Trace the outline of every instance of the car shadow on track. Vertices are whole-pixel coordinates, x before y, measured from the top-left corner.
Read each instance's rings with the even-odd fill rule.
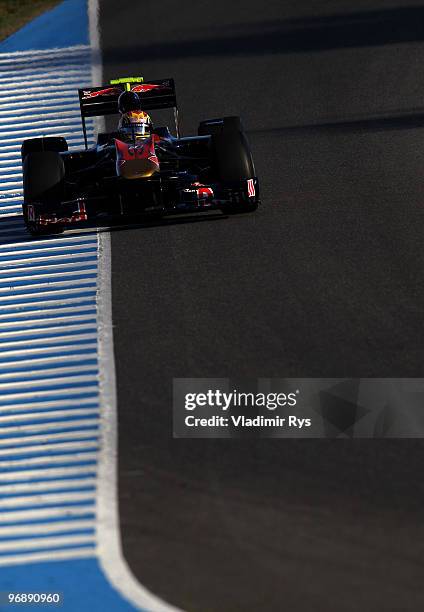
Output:
[[[383,114],[379,116],[378,115],[366,116],[355,116],[340,118],[327,119],[320,122],[314,122],[296,125],[276,126],[276,127],[253,129],[247,130],[247,134],[258,134],[274,132],[282,132],[315,131],[320,132],[333,131],[364,132],[417,129],[424,127],[424,108],[420,108]]]
[[[12,216],[0,218],[0,246],[5,245],[13,245],[25,243],[36,242],[40,240],[47,241],[60,238],[64,240],[81,236],[87,236],[105,232],[116,232],[128,230],[167,227],[182,224],[208,222],[222,220],[228,217],[222,213],[198,213],[195,215],[180,215],[177,217],[170,217],[158,220],[152,220],[126,219],[125,222],[117,221],[113,223],[95,224],[85,224],[73,229],[67,229],[64,233],[60,234],[36,237],[31,236],[27,230],[22,216]]]

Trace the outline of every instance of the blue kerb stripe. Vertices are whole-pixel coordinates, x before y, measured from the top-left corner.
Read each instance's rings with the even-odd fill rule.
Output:
[[[65,549],[69,550],[74,549],[86,548],[88,549],[92,548],[94,551],[95,543],[93,542],[89,543],[64,544],[53,547],[49,547],[48,549],[39,547],[37,548],[25,549],[25,554],[35,553],[40,552],[44,552],[48,551],[50,553],[59,552]],[[12,554],[9,552],[4,552],[0,551],[0,557]]]
[[[60,456],[67,457],[65,456],[74,455],[76,452],[81,453],[95,452],[98,451],[98,445],[94,446],[94,445],[88,449],[71,450],[55,451],[40,451],[32,453],[23,453],[19,455],[12,455],[7,459],[11,461],[15,460],[36,459],[41,457],[50,458],[52,459],[52,467],[55,465],[54,460],[55,457]],[[4,458],[2,455],[2,461]],[[1,509],[0,514],[1,516]],[[1,500],[1,494],[0,497]]]
[[[90,380],[82,380],[78,381],[76,377],[81,376],[77,373],[73,373],[69,375],[69,379],[65,385],[61,382],[50,384],[48,384],[48,390],[55,391],[61,390],[65,387],[70,389],[71,392],[81,388],[82,393],[86,387],[91,387],[96,384],[97,380],[94,378]],[[23,387],[7,388],[2,389],[0,384],[1,395],[6,396],[23,393],[26,393],[28,389]],[[30,390],[35,395],[40,392],[40,393],[46,391],[46,386],[40,384],[41,380],[34,381],[34,386],[31,386]]]
[[[31,367],[31,374],[27,374],[28,368],[28,364],[21,365],[17,364],[12,367],[0,369],[0,378],[0,382],[7,382],[6,375],[9,374],[17,374],[11,379],[9,379],[10,382],[22,380],[19,374],[25,374],[29,377],[33,376],[36,378],[47,369],[53,372],[46,377],[53,376],[54,370],[61,370],[67,367],[80,367],[95,366],[96,368],[95,372],[97,373],[97,366],[98,364],[96,356],[92,359],[82,359],[77,362],[75,361],[69,362],[69,360],[65,361],[55,361],[51,363],[46,363],[40,364],[34,363]]]
[[[72,313],[70,312],[63,314],[49,317],[49,318],[46,317],[38,322],[38,317],[35,317],[34,324],[31,326],[22,325],[22,330],[15,323],[25,323],[25,321],[18,321],[14,320],[15,325],[6,327],[4,319],[0,320],[1,329],[0,330],[0,334],[9,333],[11,337],[14,332],[20,332],[26,329],[30,331],[37,331],[48,330],[60,326],[65,326],[71,330],[73,326],[80,325],[96,324],[97,320],[95,316],[84,316],[79,312]]]
[[[15,466],[9,467],[1,466],[0,475],[0,483],[1,481],[1,473],[6,473],[11,472],[16,473],[24,471],[33,470],[37,470],[43,467],[46,469],[51,468],[55,468],[86,467],[84,466],[90,467],[98,465],[96,460],[90,460],[86,461],[80,460],[82,461],[74,462],[65,461],[61,462],[55,462],[54,465],[48,465],[32,466],[28,467],[27,465],[23,466]]]
[[[0,249],[6,251],[11,251],[15,250],[20,251],[27,250],[35,253],[38,251],[56,247],[66,250],[64,247],[74,250],[82,247],[96,245],[97,240],[88,236],[77,239],[71,237],[67,238],[66,237],[60,238],[49,236],[45,240],[37,242],[32,241],[24,242],[20,242],[16,244],[3,244]],[[49,243],[51,243],[51,247],[49,247]]]
[[[66,251],[66,249],[62,250],[52,250],[48,252],[38,254],[34,252],[35,253],[22,253],[24,254],[17,253],[12,256],[10,254],[2,256],[0,251],[0,262],[7,262],[13,259],[13,261],[19,261],[28,259],[31,254],[31,259],[35,259],[37,257],[47,257],[64,256],[74,257],[77,255],[95,253],[97,254],[97,246],[92,246],[88,245],[86,249],[78,249]],[[1,197],[0,199],[0,206],[1,204]]]
[[[1,363],[13,363],[23,361],[28,361],[37,360],[43,358],[51,358],[55,357],[60,358],[67,358],[63,352],[56,352],[54,346],[51,351],[47,351],[42,353],[26,354],[19,354],[11,356],[1,356]],[[97,352],[94,340],[86,343],[90,348],[77,349],[73,350],[71,354],[74,356],[81,355],[93,355],[97,356]]]
[[[43,310],[47,315],[51,311],[56,310],[60,310],[69,309],[73,305],[69,303],[55,304],[46,304],[38,306],[34,305],[27,305],[23,304],[19,305],[13,305],[5,309],[0,307],[0,315],[6,314],[7,315],[13,312],[13,310],[17,310],[20,313],[32,313],[35,311]],[[90,307],[94,304],[92,300],[86,300],[78,298],[78,302],[74,301],[74,306],[85,307]]]
[[[13,272],[0,270],[0,281],[5,277],[13,275],[13,278],[17,280],[21,277],[25,276],[46,275],[52,275],[55,271],[50,264],[43,269],[35,270],[21,269]],[[56,271],[60,274],[61,272],[66,273],[71,271],[74,272],[79,272],[83,273],[88,272],[97,272],[97,264],[89,265],[74,265],[71,269],[63,263],[61,264],[65,268],[61,271]]]
[[[11,551],[0,551],[0,590],[21,585],[24,578],[29,576],[40,587],[62,575],[61,583],[68,585],[63,611],[91,611],[96,608],[131,611],[131,606],[114,591],[93,561],[88,565],[73,561],[50,564],[35,577],[41,564],[31,564],[31,572],[23,572],[19,566],[3,567],[9,558],[41,553],[53,560],[56,552],[74,554],[80,549],[92,557],[96,554],[95,525],[96,486],[84,483],[84,479],[95,479],[97,474],[97,452],[100,444],[97,343],[97,235],[82,234],[80,239],[67,240],[67,236],[34,242],[26,233],[21,216],[0,225],[0,244],[0,416],[11,417],[9,422],[0,422],[0,460],[0,498],[14,505],[0,509],[0,541],[10,545]],[[20,171],[20,137],[25,134],[30,137],[67,134],[71,149],[83,146],[77,93],[78,73],[66,78],[66,70],[80,71],[84,81],[78,86],[91,85],[90,70],[91,49],[84,49],[50,53],[48,48],[63,44],[63,36],[69,37],[69,44],[78,43],[74,33],[82,31],[87,42],[86,0],[67,0],[0,45],[0,50],[30,48],[31,37],[48,50],[42,56],[28,55],[30,62],[16,57],[0,64],[0,73],[3,78],[10,75],[18,90],[9,110],[25,114],[27,127],[6,120],[0,137],[0,214],[21,212],[21,177],[12,176]],[[72,575],[76,592],[84,580],[94,595],[89,602],[73,596],[67,580]],[[47,132],[39,121],[54,116],[58,105],[67,113],[64,125],[52,124]],[[19,82],[30,81],[34,76],[51,86],[44,96],[40,90],[31,92],[31,84],[20,87]],[[62,494],[69,498],[85,493],[88,500],[48,503],[49,495]],[[64,72],[63,84],[70,85],[69,90],[53,89],[58,82],[57,75],[49,77],[49,71]],[[73,516],[48,517],[58,509],[78,512]],[[22,491],[1,493],[1,486],[23,485]],[[33,533],[30,526],[51,526],[47,533]],[[25,533],[7,533],[4,528],[25,526]],[[89,368],[83,372],[66,371],[67,365]],[[48,515],[43,518],[31,516],[33,510],[42,510]],[[89,138],[94,136],[94,121],[88,121]],[[77,522],[86,520],[94,523],[86,528],[78,527]],[[21,108],[18,103],[32,99],[33,105]],[[31,483],[42,483],[38,491],[31,492]],[[48,538],[59,538],[57,545],[49,546]],[[93,541],[80,543],[77,539],[89,536]],[[66,544],[59,543],[64,537],[76,540]],[[77,445],[75,450],[66,449],[66,443]],[[81,416],[74,412],[81,408],[86,413]],[[29,548],[13,548],[24,542]],[[38,320],[27,328],[25,321]],[[69,470],[70,474],[61,475],[60,470]],[[93,379],[77,381],[80,376]],[[78,308],[73,316],[72,307]]]
[[[85,274],[72,275],[72,276],[64,275],[62,279],[60,276],[54,281],[73,282],[88,279],[97,279],[97,273],[83,273]],[[24,280],[13,279],[13,287],[29,287],[33,285],[49,282],[50,279],[47,281],[42,278],[37,278],[33,279],[22,279]],[[10,287],[11,281],[3,280],[0,276],[0,289]],[[34,277],[37,273],[33,273]],[[53,280],[50,282],[54,282]]]
[[[42,302],[46,302],[58,300],[61,294],[58,294],[58,292],[50,291],[49,295],[41,294],[37,296],[33,297],[28,297],[24,298],[26,303]],[[85,297],[90,297],[94,299],[96,291],[77,291],[69,295],[70,299],[74,298],[75,299]],[[12,305],[19,304],[23,304],[22,300],[19,296],[15,298],[5,299],[0,300],[0,305],[4,305],[8,304]]]
[[[93,494],[93,498],[90,498],[78,501],[52,502],[45,502],[35,503],[27,506],[23,508],[22,506],[13,506],[8,508],[1,511],[2,516],[6,516],[7,519],[9,511],[10,513],[26,509],[36,509],[40,510],[45,509],[50,509],[62,507],[69,508],[75,507],[78,508],[82,507],[82,508],[91,506],[93,502],[94,496],[94,491]]]
[[[98,437],[100,426],[98,416],[98,410],[94,409],[92,413],[85,415],[77,415],[66,417],[51,417],[46,421],[42,419],[38,420],[30,420],[19,423],[19,426],[26,427],[34,424],[34,430],[25,430],[21,432],[13,431],[0,431],[0,439],[3,444],[9,439],[14,439],[19,437],[21,443],[33,444],[31,440],[32,436],[37,435],[37,436],[44,435],[46,438],[46,444],[51,444],[48,436],[53,434],[70,433],[76,437],[83,432],[87,432],[93,437]],[[14,449],[18,450],[21,446],[15,444]],[[58,440],[59,444],[67,441],[65,440]],[[0,464],[5,460],[1,455]],[[16,425],[8,424],[15,429]]]
[[[25,335],[21,334],[14,336],[11,333],[10,336],[4,338],[0,338],[0,345],[10,343],[14,341],[27,341],[40,339],[63,338],[68,338],[76,335],[87,334],[91,334],[96,333],[97,330],[96,327],[88,327],[90,328],[78,329],[73,329],[69,331],[56,332],[38,333],[29,333]]]
[[[89,512],[83,513],[83,512],[77,516],[68,517],[66,516],[62,517],[34,518],[29,518],[25,519],[25,525],[44,525],[52,523],[53,524],[59,522],[68,521],[71,525],[71,521],[90,520],[95,518],[95,514],[93,512]],[[5,527],[11,527],[23,525],[21,521],[7,521],[1,523],[0,526]]]
[[[40,402],[53,401],[62,401],[88,399],[97,400],[98,396],[98,392],[93,392],[89,391],[84,393],[71,393],[65,396],[61,395],[50,395],[46,398],[47,397],[42,397],[28,398],[28,397],[12,399],[9,397],[6,402],[1,402],[0,407],[17,406],[30,403],[34,405],[34,406]]]
[[[96,478],[96,471],[88,469],[81,474],[68,475],[64,475],[58,476],[56,475],[50,476],[42,473],[42,469],[39,470],[39,476],[31,478],[31,483],[47,483],[58,480],[70,480],[70,481],[79,479],[92,478]],[[5,484],[10,485],[21,484],[25,482],[21,480],[17,479],[15,480],[8,480],[7,483],[0,481],[0,486]],[[71,520],[72,517],[66,517],[66,520]]]
[[[10,456],[10,460],[26,458],[31,459],[37,456],[43,456],[54,457],[60,454],[66,454],[78,452],[80,451],[73,450],[63,451],[63,453],[47,450],[43,451],[29,451],[26,453],[19,454],[14,454]],[[16,497],[20,495],[24,497],[31,494],[29,493],[3,493],[0,485],[0,500],[5,495],[9,496]],[[73,490],[71,491],[78,490],[71,487],[67,487],[63,485],[60,486],[68,491]],[[52,492],[50,489],[45,491],[45,493],[53,492],[57,492],[56,489]],[[39,495],[41,490],[37,490],[37,492],[33,495]],[[99,439],[95,438],[91,441],[94,443]],[[97,447],[92,446],[94,452]],[[61,443],[57,442],[57,444],[63,444],[63,439]],[[83,484],[80,488],[86,488]],[[94,487],[91,485],[85,485],[87,486]],[[84,443],[88,440],[83,440]],[[1,447],[2,452],[4,447]]]
[[[41,293],[40,292],[40,288],[28,287],[20,287],[16,289],[12,288],[8,292],[0,293],[0,301],[4,302],[3,298],[8,298],[9,296],[18,298],[18,297]],[[52,282],[49,286],[45,287],[42,291],[44,293],[48,293],[49,295],[66,292],[66,286],[62,286],[55,287]],[[83,290],[88,291],[91,289],[96,289],[96,282],[85,282],[79,287]],[[70,293],[71,296],[78,295],[78,291]],[[77,286],[72,286],[71,289],[77,290],[80,288]],[[58,279],[59,283],[61,281]]]
[[[70,316],[71,317],[75,314],[78,316],[96,316],[96,309],[88,307],[77,311],[69,312],[60,312],[60,310],[64,310],[67,306],[63,305],[58,308],[59,312],[50,312],[47,310],[36,314],[35,317],[36,318],[47,322],[55,318],[66,317]],[[0,319],[0,324],[16,322],[17,321],[16,314],[11,316],[2,316]],[[67,307],[71,309],[73,307]]]
[[[88,376],[97,376],[97,368],[94,369],[86,370],[80,373],[77,371],[43,374],[42,370],[36,373],[32,373],[27,376],[24,371],[20,371],[20,376],[16,376],[9,378],[0,378],[0,390],[2,384],[19,384],[17,383],[32,381],[36,384],[45,381],[51,389],[49,382],[54,382],[59,375],[61,379],[68,379],[71,383],[75,382],[74,378],[81,375]],[[45,386],[39,389],[45,389]],[[62,367],[65,367],[62,363]]]
[[[7,263],[1,266],[0,270],[8,271],[11,269],[30,270],[41,265],[48,265],[50,270],[54,271],[56,267],[61,267],[65,264],[77,264],[82,263],[97,262],[97,249],[95,254],[88,253],[84,256],[71,254],[61,259],[53,258],[48,257],[48,263],[44,260],[37,261],[36,258],[25,263],[13,261],[12,259],[7,266]]]
[[[33,425],[39,427],[57,424],[67,430],[73,430],[77,429],[78,431],[91,430],[95,429],[99,426],[90,423],[86,425],[84,424],[74,425],[73,421],[97,420],[98,409],[93,409],[92,413],[88,415],[72,415],[61,417],[50,417],[46,414],[46,418],[34,419],[31,418],[31,413],[28,414],[28,419],[24,422],[19,421],[19,426],[26,426]],[[0,429],[0,437],[2,440],[8,437],[12,437],[29,435],[30,436],[35,433],[32,431],[24,431],[20,434],[5,432],[2,430],[15,426],[9,422],[6,424],[1,424]],[[45,431],[49,431],[47,427]]]
[[[14,273],[14,272],[0,273],[0,288],[9,286],[12,280],[14,286],[37,284],[48,282],[52,280],[58,280],[74,282],[79,280],[83,280],[89,278],[97,278],[97,269],[94,267],[87,267],[86,269],[79,270],[75,270],[75,268],[65,269],[57,272],[59,278],[52,277],[52,272],[48,270],[33,270],[25,273],[23,272]]]
[[[38,377],[46,370],[55,370],[63,368],[64,364],[60,363],[54,363],[35,364],[31,365],[32,373],[28,374],[28,366],[0,367],[0,375],[24,373],[28,380],[30,380],[31,376]],[[92,359],[81,359],[75,365],[80,367],[87,366],[96,366],[95,372],[97,373],[97,368],[98,362],[96,357]],[[1,377],[1,382],[7,382],[7,379]],[[16,380],[19,378],[15,378],[12,380]]]
[[[97,389],[96,391],[88,392],[87,391],[79,393],[74,392],[69,394],[64,398],[63,395],[53,396],[49,396],[48,400],[36,396],[31,398],[30,401],[28,399],[24,400],[18,400],[17,404],[22,403],[28,404],[28,402],[35,405],[40,402],[44,402],[49,401],[58,400],[66,402],[70,400],[79,400],[87,398],[92,398],[98,401],[98,394]],[[6,406],[11,402],[9,397]]]
[[[49,429],[44,430],[40,428],[36,433],[39,435],[45,435],[67,433],[75,433],[82,432],[86,431],[95,433],[99,431],[99,423],[91,425],[84,425],[72,426],[71,424],[68,426],[65,424],[53,430]],[[13,438],[17,436],[16,432],[14,433],[4,434],[0,436],[1,441],[6,440],[9,438]],[[34,435],[34,432],[28,432],[26,431],[19,435],[24,439],[33,435]],[[0,459],[0,466],[2,470],[4,465],[6,462],[6,460]],[[92,415],[92,420],[96,419],[96,415]],[[62,425],[62,423],[58,423],[58,425]],[[75,450],[73,454],[75,454]]]
[[[80,406],[72,405],[63,405],[50,407],[42,406],[41,408],[37,407],[36,408],[37,413],[41,414],[44,413],[47,415],[58,410],[63,411],[67,411],[71,412],[74,410],[80,409],[81,407],[88,410],[100,410],[98,403],[93,403],[85,404],[85,403]],[[1,415],[4,416],[20,416],[28,414],[28,409],[23,410],[2,410]],[[23,440],[20,441],[23,442]]]
[[[65,443],[77,443],[82,441],[87,442],[99,442],[99,437],[98,435],[85,438],[78,437],[78,433],[74,437],[62,439],[46,439],[42,441],[35,442],[30,440],[24,440],[24,444],[19,443],[19,446],[15,443],[10,445],[1,445],[0,448],[1,451],[6,451],[10,449],[16,450],[17,448],[25,450],[26,446],[33,445],[41,446],[46,444],[54,446]],[[1,492],[1,486],[0,488],[0,494]]]
[[[87,484],[83,483],[76,488],[72,487],[70,482],[69,487],[62,483],[56,487],[50,489],[46,484],[46,488],[38,488],[33,491],[29,490],[16,492],[2,493],[0,488],[0,500],[12,500],[16,498],[18,499],[24,497],[37,495],[57,495],[65,493],[95,492],[96,486],[87,482]]]
[[[95,527],[91,528],[87,528],[75,530],[66,530],[62,529],[57,531],[49,531],[48,533],[28,535],[1,536],[1,542],[16,541],[23,541],[30,540],[35,538],[40,539],[59,536],[71,536],[73,535],[78,536],[87,535],[91,535],[95,533]]]

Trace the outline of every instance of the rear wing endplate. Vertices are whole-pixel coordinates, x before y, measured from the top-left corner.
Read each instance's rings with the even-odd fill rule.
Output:
[[[174,110],[174,115],[176,131],[178,138],[180,133],[178,110],[174,80],[172,79],[164,79],[162,80],[154,80],[146,82],[135,82],[125,83],[117,82],[111,85],[96,87],[89,87],[78,90],[85,147],[88,147],[87,137],[86,120],[87,117],[105,116],[118,113],[118,99],[121,93],[127,90],[135,91],[140,97],[142,110],[147,111],[170,108]]]

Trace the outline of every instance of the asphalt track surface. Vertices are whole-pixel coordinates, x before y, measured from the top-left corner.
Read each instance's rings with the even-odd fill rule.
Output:
[[[424,530],[422,518],[424,445],[421,441],[277,440],[172,440],[171,395],[173,377],[229,377],[236,379],[263,377],[419,377],[423,376],[424,158],[424,3],[409,7],[398,2],[368,1],[244,1],[144,2],[102,0],[100,16],[105,77],[138,73],[155,78],[173,76],[177,83],[185,133],[195,132],[199,119],[241,114],[253,149],[262,188],[262,208],[253,215],[112,232],[113,308],[119,411],[119,463],[121,524],[125,556],[137,577],[154,592],[189,611],[415,611],[424,608],[423,570]]]

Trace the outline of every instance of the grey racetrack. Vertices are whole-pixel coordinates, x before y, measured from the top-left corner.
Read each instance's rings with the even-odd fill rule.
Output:
[[[418,440],[290,440],[172,440],[172,378],[177,377],[228,377],[239,380],[267,377],[423,377],[423,325],[424,289],[424,5],[376,0],[330,0],[319,3],[305,0],[159,1],[100,0],[100,20],[105,79],[142,73],[148,78],[175,77],[185,133],[195,133],[199,120],[240,113],[251,143],[262,188],[262,205],[256,214],[177,223],[112,232],[113,320],[118,391],[120,511],[124,553],[136,577],[149,589],[175,605],[203,612],[273,611],[302,612],[415,612],[424,608],[423,443]]]

